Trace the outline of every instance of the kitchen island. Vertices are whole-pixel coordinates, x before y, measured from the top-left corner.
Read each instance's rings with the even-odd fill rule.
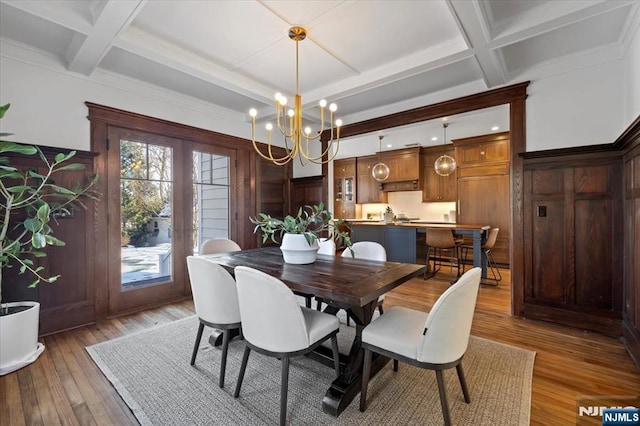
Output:
[[[353,242],[364,241],[374,241],[383,245],[387,252],[387,261],[423,264],[426,258],[426,249],[425,236],[429,229],[440,228],[451,229],[456,235],[470,235],[473,240],[473,265],[482,267],[482,277],[487,278],[487,258],[481,246],[485,241],[490,225],[472,224],[461,224],[441,222],[415,221],[386,223],[382,221],[364,220],[347,220],[351,230],[351,238]]]

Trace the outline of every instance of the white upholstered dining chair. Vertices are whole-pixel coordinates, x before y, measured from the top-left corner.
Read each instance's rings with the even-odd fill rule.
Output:
[[[353,244],[350,248],[346,248],[342,253],[341,257],[350,257],[359,259],[363,259],[386,262],[387,258],[385,247],[378,243],[370,241],[360,241]],[[381,295],[378,299],[378,303],[377,307],[381,315],[383,314],[383,302],[386,295]],[[317,310],[321,310],[321,300],[317,300]],[[350,325],[350,320],[347,314],[347,325]]]
[[[220,366],[219,387],[224,386],[227,353],[230,339],[230,330],[241,328],[241,322],[236,285],[234,278],[221,266],[204,258],[193,256],[187,256],[187,263],[196,314],[199,319],[199,325],[190,364],[194,365],[205,325],[206,326],[219,329],[223,331],[222,353]]]
[[[245,347],[238,380],[234,394],[236,399],[239,395],[251,349],[267,356],[279,358],[282,362],[280,408],[280,425],[286,424],[289,365],[290,358],[303,355],[313,350],[326,340],[331,339],[336,377],[339,375],[339,356],[336,336],[339,330],[339,320],[334,316],[300,306],[291,289],[278,279],[253,268],[238,266],[235,271]]]
[[[224,238],[217,238],[211,239],[205,241],[200,249],[200,255],[232,252],[241,250],[241,247],[237,243],[232,240]]]
[[[398,360],[420,368],[435,370],[445,425],[450,425],[451,421],[443,374],[443,370],[456,367],[465,402],[470,403],[470,398],[461,362],[467,349],[481,275],[481,268],[475,267],[467,272],[438,298],[429,313],[414,310],[402,307],[393,307],[384,315],[370,323],[362,332],[362,345],[365,349],[360,404],[360,411],[365,411],[367,391],[373,352],[392,358],[394,371],[398,369]]]
[[[334,240],[330,238],[324,238],[318,240],[319,245],[319,249],[317,253],[317,254],[330,255],[335,256],[336,252],[336,245]]]

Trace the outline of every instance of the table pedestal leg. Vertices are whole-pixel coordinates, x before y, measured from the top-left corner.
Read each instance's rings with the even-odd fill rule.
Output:
[[[377,306],[377,300],[361,308],[352,308],[347,311],[356,324],[356,335],[346,362],[340,376],[335,380],[327,391],[323,399],[322,406],[323,412],[337,417],[347,407],[360,391],[361,385],[361,376],[364,351],[362,348],[362,331],[366,325],[370,323],[374,311]],[[371,375],[374,376],[389,360],[389,358],[382,356],[377,356],[372,360]]]
[[[209,338],[209,341],[210,345],[215,346],[221,346],[222,344],[223,334],[223,330],[217,329],[213,329],[212,333]],[[240,334],[240,329],[229,329],[231,330],[227,330],[230,334],[230,340],[232,339]]]

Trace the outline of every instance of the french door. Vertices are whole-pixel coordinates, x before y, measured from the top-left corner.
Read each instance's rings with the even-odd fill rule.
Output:
[[[177,299],[190,293],[185,257],[195,253],[204,239],[214,237],[230,237],[230,202],[235,151],[150,133],[109,126],[108,175],[108,196],[110,208],[108,215],[108,248],[109,314],[116,314]]]

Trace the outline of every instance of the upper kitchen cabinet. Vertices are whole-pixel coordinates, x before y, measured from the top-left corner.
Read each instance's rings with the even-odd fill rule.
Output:
[[[455,143],[455,159],[459,167],[472,166],[498,162],[509,162],[509,132],[496,133],[496,134],[473,137],[462,139],[457,139]]]
[[[380,183],[373,178],[372,173],[373,167],[380,161],[377,155],[371,155],[373,156],[357,157],[357,178],[356,199],[358,204],[369,203],[386,203],[387,199],[386,194],[382,192]]]
[[[434,163],[441,155],[446,154],[454,158],[454,148],[449,144],[445,149],[441,146],[422,148],[421,153],[421,174],[420,179],[422,190],[422,198],[423,202],[453,202],[457,201],[457,173],[454,171],[450,176],[443,176],[439,175],[435,172]]]
[[[384,152],[380,153],[380,159],[389,166],[390,172],[388,179],[383,182],[383,184],[394,182],[411,181],[418,181],[420,176],[420,147],[416,147],[414,148],[403,149]]]
[[[356,188],[356,158],[349,158],[334,161],[334,216],[337,218],[355,218]]]

